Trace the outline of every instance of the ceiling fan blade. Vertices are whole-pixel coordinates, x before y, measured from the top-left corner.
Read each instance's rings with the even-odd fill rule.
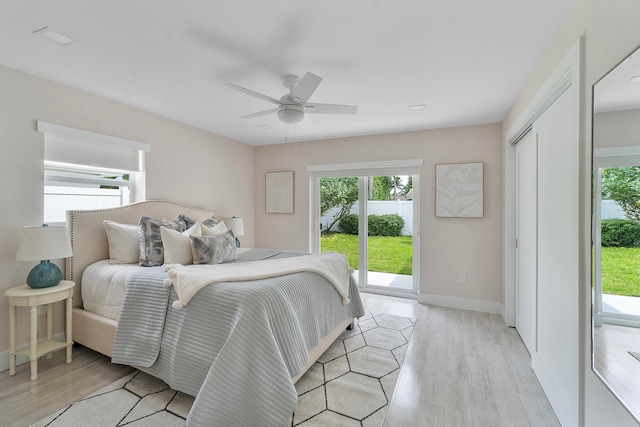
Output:
[[[278,108],[275,108],[267,110],[242,116],[240,117],[246,119],[264,116],[267,115],[274,113],[278,110]]]
[[[312,104],[305,104],[305,113],[326,114],[357,114],[358,106],[335,104],[314,103]]]
[[[257,98],[273,103],[273,104],[280,105],[281,103],[279,100],[245,88],[232,83],[225,83],[225,86]]]
[[[298,82],[291,90],[291,93],[289,97],[292,101],[298,104],[305,104],[318,87],[322,80],[322,78],[309,72],[307,72]]]

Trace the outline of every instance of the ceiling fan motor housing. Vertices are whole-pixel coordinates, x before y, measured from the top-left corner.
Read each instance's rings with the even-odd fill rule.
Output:
[[[293,104],[285,104],[278,107],[277,114],[279,119],[283,122],[287,124],[292,124],[301,122],[304,118],[305,115],[303,107]]]
[[[225,86],[238,91],[271,103],[278,106],[267,110],[241,116],[243,118],[253,118],[268,115],[276,112],[280,121],[286,124],[295,124],[304,120],[306,113],[327,114],[356,114],[358,107],[349,105],[316,103],[311,104],[307,104],[307,102],[323,79],[315,74],[308,72],[301,79],[294,75],[288,75],[282,76],[282,81],[284,86],[290,89],[288,94],[283,95],[279,100],[243,87],[230,83],[226,83]]]

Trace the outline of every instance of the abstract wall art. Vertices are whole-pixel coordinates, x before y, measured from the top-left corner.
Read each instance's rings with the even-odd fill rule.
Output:
[[[443,164],[436,165],[436,217],[456,217],[479,218],[483,217],[483,162],[475,163]]]

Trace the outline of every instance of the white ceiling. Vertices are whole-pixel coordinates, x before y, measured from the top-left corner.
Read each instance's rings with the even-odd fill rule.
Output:
[[[640,109],[640,50],[636,50],[596,83],[594,87],[594,112],[598,113]]]
[[[289,0],[252,1],[172,0],[2,0],[0,4],[0,64],[33,74],[254,145],[311,140],[499,122],[503,119],[577,0]],[[281,74],[303,75],[307,70],[324,78],[310,102],[359,105],[357,115],[310,115],[311,125],[286,126],[273,116],[248,119],[239,116],[273,108],[271,104],[223,86],[228,81],[278,99],[288,91],[280,83]],[[80,41],[65,47],[31,33],[47,26]],[[425,104],[423,111],[409,111],[408,105]],[[259,125],[269,125],[273,128],[264,131]]]

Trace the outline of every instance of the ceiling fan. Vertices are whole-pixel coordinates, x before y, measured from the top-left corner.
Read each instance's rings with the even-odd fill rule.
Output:
[[[322,78],[309,72],[308,72],[301,78],[294,75],[286,75],[282,77],[282,82],[283,86],[289,89],[289,93],[282,96],[279,100],[245,88],[232,83],[226,83],[225,86],[266,101],[278,106],[268,110],[241,116],[243,118],[252,118],[277,113],[279,119],[286,124],[292,124],[300,122],[304,119],[306,113],[323,114],[354,114],[358,111],[358,106],[336,104],[316,103],[309,103],[307,102],[322,81]]]

